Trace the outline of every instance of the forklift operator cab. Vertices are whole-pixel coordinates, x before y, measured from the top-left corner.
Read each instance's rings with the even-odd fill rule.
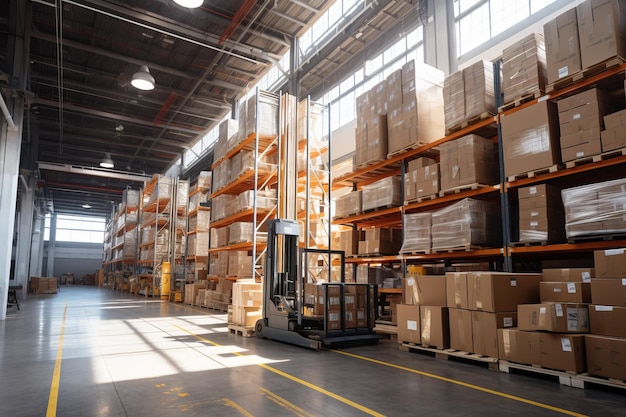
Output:
[[[264,294],[262,318],[257,321],[255,329],[258,337],[268,338],[309,348],[316,349],[339,343],[376,343],[380,337],[373,332],[377,296],[375,285],[363,284],[344,284],[344,253],[340,251],[298,248],[299,226],[296,220],[275,219],[269,222],[263,289]],[[315,285],[315,278],[309,275],[309,259],[325,259],[324,266],[327,270],[326,280],[330,281],[332,259],[340,259],[340,281]],[[315,294],[305,294],[305,287],[310,291],[315,290]],[[358,299],[360,308],[356,309]]]

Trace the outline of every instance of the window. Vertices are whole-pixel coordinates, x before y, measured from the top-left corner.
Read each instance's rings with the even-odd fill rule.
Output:
[[[481,45],[487,41],[548,6],[559,0],[453,0],[456,37],[457,43],[457,57],[463,56],[473,49]]]
[[[105,218],[64,215],[57,215],[56,226],[56,241],[84,243],[103,243],[106,220]],[[44,240],[50,240],[51,215],[47,214],[45,220],[45,227]]]

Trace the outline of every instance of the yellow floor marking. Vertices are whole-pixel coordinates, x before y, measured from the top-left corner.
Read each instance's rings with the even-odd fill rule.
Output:
[[[318,386],[270,366],[265,364],[259,364],[255,363],[255,365],[300,384],[316,391],[352,407],[359,410],[368,415],[379,417],[384,417],[384,415],[377,412],[350,400]],[[203,341],[219,348],[221,345],[197,335],[194,333],[175,324],[172,324],[177,328],[191,335],[199,340]],[[238,356],[244,357],[248,356],[237,352],[232,353]]]
[[[177,394],[179,397],[185,397],[189,396],[189,394],[185,392]]]
[[[450,383],[490,394],[542,408],[557,412],[563,414],[576,417],[587,417],[586,415],[563,409],[546,404],[509,394],[475,385],[457,380],[402,366],[350,353],[344,351],[332,350],[334,352],[358,359],[390,367],[401,370],[418,374],[427,377]]]
[[[315,416],[305,411],[301,408],[295,405],[287,400],[268,390],[264,388],[261,388],[261,391],[265,393],[269,399],[273,401],[280,406],[287,410],[292,412],[299,417],[315,417]]]
[[[253,415],[231,400],[227,398],[223,398],[225,405],[233,408],[236,410],[242,415],[246,417],[254,417]]]
[[[58,393],[59,391],[62,356],[64,336],[65,325],[67,313],[68,301],[66,301],[63,316],[59,341],[51,385],[47,410],[46,417],[55,417],[57,412]]]

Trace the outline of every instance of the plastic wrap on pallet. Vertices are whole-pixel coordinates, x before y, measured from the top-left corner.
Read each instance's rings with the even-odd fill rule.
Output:
[[[248,171],[254,170],[254,151],[244,150],[234,155],[231,160],[230,173],[230,178],[229,183],[233,181],[243,174]]]
[[[348,157],[339,161],[332,161],[332,174],[334,179],[341,178],[346,175],[353,173],[355,168],[355,152],[351,152]]]
[[[214,276],[226,276],[228,271],[228,251],[219,251],[221,252],[214,253],[210,255],[209,264],[209,273]]]
[[[192,241],[191,239],[188,241],[189,249],[193,250],[193,255],[198,257],[199,256],[205,257],[208,255],[209,243],[209,232],[200,232],[188,237],[195,236],[195,239]]]
[[[378,208],[398,206],[402,205],[402,182],[400,178],[396,176],[388,177],[371,184],[363,187],[362,204],[363,211],[365,211]]]
[[[134,212],[127,212],[124,217],[125,217],[125,226],[135,225],[136,224],[138,219],[138,215],[137,211],[132,211]]]
[[[404,220],[403,225],[404,239],[401,252],[429,252],[431,248],[431,222],[432,212],[425,212],[423,213],[404,214],[403,218]]]
[[[248,255],[248,251],[230,251],[228,254],[228,271],[227,276],[250,277],[252,273],[252,256]]]
[[[195,186],[198,191],[210,193],[212,184],[212,171],[201,171],[198,176],[196,181]]]
[[[172,178],[157,174],[156,173],[151,181],[156,181],[156,185],[151,192],[148,200],[148,204],[149,204],[158,200],[167,199],[171,199],[172,182]]]
[[[268,210],[273,208],[276,204],[276,190],[258,190],[256,194],[256,203],[257,209]],[[243,210],[250,209],[254,207],[255,198],[253,190],[249,190],[240,194],[236,198],[236,202],[230,208],[232,214]]]
[[[178,210],[181,211],[181,210],[186,211],[188,203],[189,197],[189,190],[190,186],[189,181],[185,180],[179,180],[177,187],[177,198]]]
[[[219,191],[231,182],[231,169],[232,159],[226,159],[216,166],[213,172],[214,179],[213,180],[213,191]]]
[[[252,242],[253,238],[254,228],[253,222],[235,222],[229,226],[229,233],[228,244],[234,244],[246,242]]]
[[[499,205],[494,202],[466,198],[456,203],[432,213],[432,249],[437,250],[459,248],[471,246],[488,246],[497,245],[501,236],[501,226]]]
[[[544,42],[544,38],[542,34],[533,33],[529,35],[507,48],[503,49],[502,60],[502,88],[504,96],[504,103],[509,103],[516,99],[526,95],[541,91],[545,91],[545,87],[547,83],[547,75],[546,52]]]
[[[188,231],[208,231],[210,224],[210,211],[198,211],[195,216],[188,217]]]
[[[562,197],[565,210],[566,222],[566,234],[568,238],[587,235],[595,235],[626,232],[626,178],[616,180],[576,187],[562,190]]]
[[[122,204],[126,207],[127,210],[132,208],[136,208],[139,206],[140,190],[126,189],[123,192],[122,200]]]
[[[263,92],[259,92],[258,99],[259,105],[257,110],[257,96],[253,95],[249,98],[246,104],[245,113],[240,112],[242,118],[246,118],[242,136],[242,126],[240,122],[239,126],[239,138],[244,139],[254,133],[258,122],[259,136],[266,137],[273,137],[277,135],[278,131],[278,96],[270,93]]]
[[[325,110],[324,106],[318,103],[311,101],[309,107],[309,112],[308,125],[307,122],[307,100],[303,100],[298,103],[297,114],[297,135],[298,141],[307,140],[307,135],[311,146],[314,143],[319,143],[325,135],[323,114]],[[307,126],[308,127],[308,136],[307,134]]]
[[[229,244],[230,237],[229,236],[230,230],[229,226],[218,228],[211,228],[211,248],[217,248],[225,246]]]
[[[226,194],[222,194],[212,199],[211,218],[212,222],[213,221],[219,220],[224,218],[228,215],[228,211],[231,210],[231,206],[235,203],[237,196],[234,196]]]
[[[136,230],[132,230],[124,233],[124,242],[123,247],[124,253],[124,257],[134,257],[136,253],[137,241]]]
[[[339,197],[335,199],[335,216],[333,217],[339,218],[346,217],[353,214],[358,214],[362,212],[362,190],[358,190],[347,193],[343,196]]]
[[[189,201],[188,212],[190,212],[198,209],[199,206],[201,206],[201,203],[205,203],[209,201],[210,197],[210,192],[206,191],[200,191],[195,193],[189,197]]]
[[[445,78],[443,91],[444,97],[444,115],[446,130],[461,123],[465,117],[465,91],[462,71],[458,71]]]

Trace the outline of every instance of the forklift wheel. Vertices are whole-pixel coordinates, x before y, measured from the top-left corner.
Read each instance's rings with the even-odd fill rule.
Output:
[[[264,326],[263,319],[259,319],[256,323],[255,328],[256,337],[263,338],[263,330]]]

